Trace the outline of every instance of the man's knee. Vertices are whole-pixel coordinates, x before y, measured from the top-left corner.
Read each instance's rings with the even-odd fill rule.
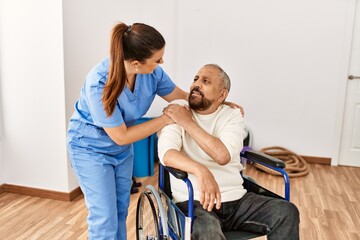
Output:
[[[296,219],[299,219],[299,214],[300,216],[299,209],[291,202],[287,202],[285,201],[286,204],[283,205],[285,205],[284,207],[284,211],[288,213],[288,215],[293,216],[295,220]]]
[[[225,237],[222,231],[221,227],[217,222],[213,221],[210,220],[205,223],[199,221],[197,224],[194,224],[192,234],[191,236],[193,240],[205,240],[212,239],[225,240]]]
[[[294,222],[299,222],[299,216],[300,214],[298,209],[295,204],[291,203],[292,202],[288,202],[286,211],[288,212],[288,214]]]
[[[195,217],[193,227],[192,235],[192,239],[200,240],[217,239],[221,240],[225,239],[225,237],[222,231],[222,225],[220,221],[216,216],[214,213],[204,210],[201,205],[200,206],[198,202],[195,203],[194,215]]]
[[[276,205],[277,213],[278,215],[282,216],[284,222],[286,222],[286,224],[299,224],[300,221],[299,212],[298,208],[293,203],[286,201],[281,201]]]

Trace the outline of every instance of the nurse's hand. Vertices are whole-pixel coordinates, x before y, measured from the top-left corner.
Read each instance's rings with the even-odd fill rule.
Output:
[[[166,125],[174,124],[175,122],[173,119],[164,113],[160,116],[160,117],[164,119]]]
[[[243,107],[235,103],[231,102],[226,102],[225,100],[224,104],[229,106],[233,108],[239,108],[240,111],[243,117],[244,117],[244,111]]]
[[[178,104],[169,104],[168,106],[163,109],[163,113],[170,117],[173,121],[183,127],[185,127],[185,125],[191,122],[193,122],[192,115],[192,113],[188,106],[182,106]]]

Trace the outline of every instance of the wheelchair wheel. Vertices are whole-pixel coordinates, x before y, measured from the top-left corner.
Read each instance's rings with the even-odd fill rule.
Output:
[[[146,187],[139,197],[137,205],[136,218],[136,240],[159,240],[168,239],[168,229],[167,220],[162,204],[161,200],[158,193],[153,186],[146,186]]]
[[[152,199],[150,195],[152,193],[148,192],[143,192],[140,197],[138,201],[137,210],[136,227],[137,231],[136,232],[137,240],[156,240],[160,239],[159,236],[159,227],[156,210]]]

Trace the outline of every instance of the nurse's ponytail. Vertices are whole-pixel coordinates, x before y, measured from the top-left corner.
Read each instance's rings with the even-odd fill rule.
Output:
[[[110,63],[108,76],[103,93],[102,100],[106,114],[107,116],[111,116],[115,108],[117,100],[125,85],[127,77],[126,76],[126,72],[124,64],[123,43],[123,37],[124,33],[127,29],[127,25],[122,23],[115,25],[112,31],[111,37],[110,48]]]
[[[161,50],[165,45],[165,41],[162,35],[154,28],[145,24],[139,23],[135,23],[129,26],[123,23],[119,23],[112,29],[110,47],[110,63],[108,76],[102,96],[102,100],[104,107],[107,116],[111,116],[115,109],[119,97],[125,86],[127,80],[127,76],[124,61],[137,61],[141,63],[145,63],[147,59],[151,57],[155,51]]]

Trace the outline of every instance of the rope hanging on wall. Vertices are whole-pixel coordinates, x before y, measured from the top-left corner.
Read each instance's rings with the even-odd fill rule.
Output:
[[[276,146],[272,146],[274,147],[268,147],[260,149],[259,151],[276,158],[283,161],[286,165],[284,169],[288,174],[289,177],[299,177],[307,175],[309,173],[309,169],[308,164],[302,157],[287,149],[282,147]],[[254,166],[259,169],[263,171],[274,175],[278,175],[281,176],[281,174],[280,173],[273,170],[265,167],[259,164],[254,163]]]

